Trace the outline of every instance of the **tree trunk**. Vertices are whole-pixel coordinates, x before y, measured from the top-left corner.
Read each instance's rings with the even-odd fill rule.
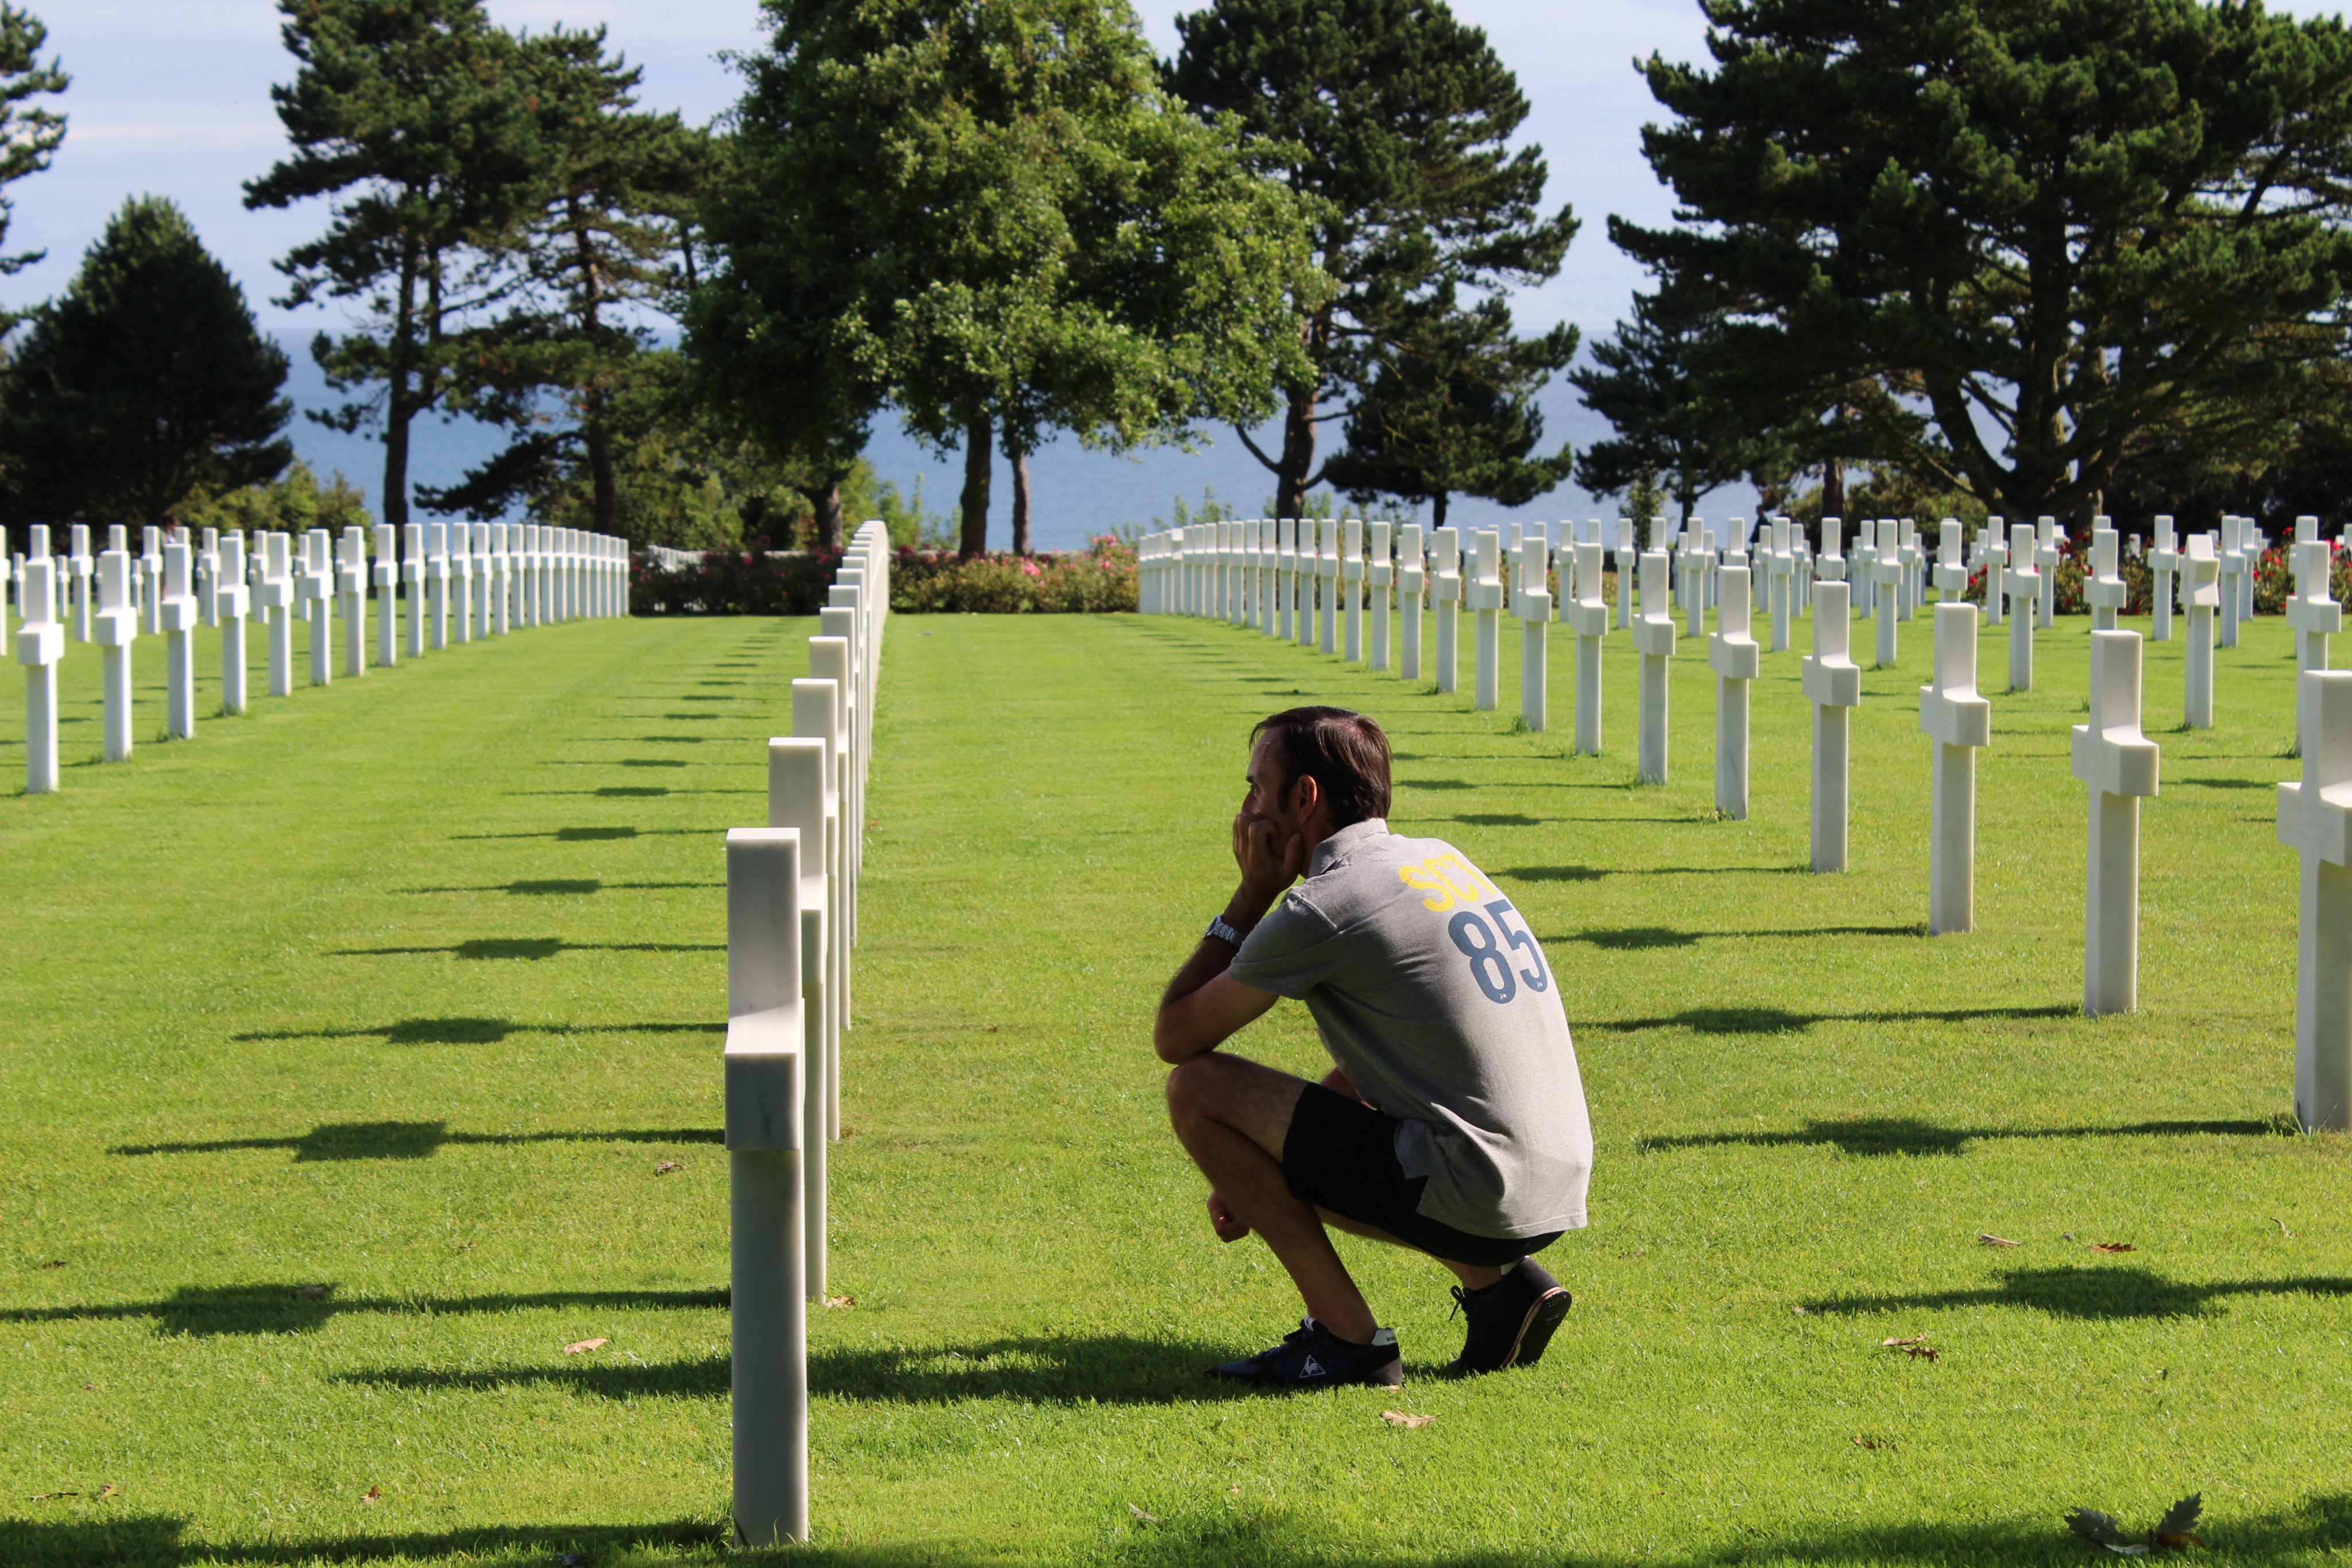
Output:
[[[1846,497],[1843,463],[1839,458],[1832,457],[1824,464],[1822,510],[1822,517],[1836,517],[1845,520]]]
[[[1291,393],[1287,399],[1284,427],[1284,443],[1277,476],[1276,517],[1295,518],[1304,515],[1306,497],[1316,455],[1315,399],[1312,392]]]
[[[839,484],[837,480],[821,486],[803,488],[802,493],[811,505],[813,520],[814,546],[818,550],[832,551],[841,549],[843,516]]]
[[[413,413],[409,360],[414,349],[418,259],[416,244],[412,240],[404,243],[389,360],[385,407],[383,519],[397,530],[409,521],[407,475],[409,450],[409,423]]]
[[[961,516],[960,554],[967,559],[985,553],[986,535],[992,480],[992,417],[983,414],[971,420],[967,426],[966,471],[961,503]]]
[[[583,428],[584,444],[592,477],[593,512],[595,529],[609,536],[619,534],[616,480],[609,434],[606,428],[601,394],[592,391]]]
[[[1432,529],[1445,528],[1449,493],[1442,490],[1432,496],[1433,517]]]
[[[617,497],[610,440],[605,422],[606,400],[593,368],[583,393],[583,432],[592,480],[592,511],[595,530],[608,535],[618,534]],[[603,288],[590,227],[583,216],[578,198],[568,199],[566,208],[574,245],[584,337],[593,352],[600,344]]]
[[[1027,452],[1015,452],[1011,455],[1013,485],[1012,520],[1012,549],[1016,555],[1025,558],[1031,554],[1031,491]]]

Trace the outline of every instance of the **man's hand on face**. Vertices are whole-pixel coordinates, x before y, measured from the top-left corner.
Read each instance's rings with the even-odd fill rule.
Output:
[[[1244,810],[1234,819],[1234,853],[1241,875],[1243,891],[1255,900],[1261,911],[1304,873],[1307,858],[1304,836],[1295,833],[1285,834],[1272,819]]]
[[[1232,1242],[1245,1238],[1250,1232],[1250,1225],[1234,1215],[1219,1193],[1212,1192],[1207,1198],[1207,1207],[1213,1232],[1222,1241]]]

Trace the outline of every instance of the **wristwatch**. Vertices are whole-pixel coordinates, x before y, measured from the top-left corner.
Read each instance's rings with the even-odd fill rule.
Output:
[[[1231,926],[1221,915],[1213,918],[1204,934],[1206,937],[1219,939],[1238,947],[1244,941],[1243,935]]]

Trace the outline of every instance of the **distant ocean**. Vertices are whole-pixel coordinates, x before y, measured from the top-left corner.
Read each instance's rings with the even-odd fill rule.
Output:
[[[1245,517],[1267,515],[1275,488],[1272,477],[1227,427],[1213,427],[1199,449],[1148,448],[1125,455],[1089,450],[1065,435],[1031,458],[1034,546],[1045,549],[1081,549],[1091,538],[1126,524],[1150,529],[1171,522],[1177,499],[1196,511],[1210,496]],[[909,493],[919,478],[924,506],[936,515],[954,512],[962,485],[961,455],[933,455],[906,434],[894,415],[878,418],[866,454],[881,478]],[[499,447],[499,433],[475,422],[426,419],[414,426],[411,484],[447,485]],[[1448,521],[1462,528],[1546,523],[1599,517],[1612,544],[1619,505],[1589,497],[1570,482],[1524,507],[1509,508],[1473,497],[1453,497]],[[299,413],[289,434],[301,455],[323,475],[339,470],[368,493],[372,507],[382,489],[382,448],[376,439],[331,431]],[[1557,381],[1542,395],[1548,448],[1569,439],[1580,448],[1609,435],[1608,423],[1581,406],[1572,388]],[[300,410],[325,408],[335,401],[306,351],[289,346],[294,367],[288,390]],[[1010,548],[1011,472],[1000,456],[995,466],[989,534],[991,549]],[[1716,492],[1698,508],[1701,517],[1739,518],[1743,533],[1755,507],[1755,493],[1745,486]],[[1272,451],[1280,440],[1277,427],[1255,435],[1260,446]],[[1400,521],[1428,521],[1425,507],[1420,513],[1386,511]]]

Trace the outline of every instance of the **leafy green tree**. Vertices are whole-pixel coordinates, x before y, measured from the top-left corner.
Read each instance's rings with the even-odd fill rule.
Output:
[[[320,418],[338,429],[380,428],[384,443],[383,520],[397,526],[408,520],[410,426],[425,413],[467,411],[467,389],[480,379],[463,372],[484,350],[479,318],[504,298],[512,278],[488,263],[539,193],[545,151],[518,43],[490,26],[478,0],[279,0],[284,44],[299,64],[294,81],[271,90],[294,152],[245,188],[247,208],[282,208],[316,196],[335,199],[327,230],[278,262],[291,287],[282,303],[294,308],[330,298],[361,302],[369,319],[354,332],[317,337],[312,352],[335,390],[378,389]]]
[[[277,478],[194,497],[179,510],[179,521],[187,528],[240,529],[248,533],[269,530],[302,533],[319,528],[339,534],[348,526],[369,527],[373,521],[362,489],[352,484],[339,470],[324,484],[308,463],[298,457]]]
[[[291,405],[278,395],[289,368],[285,354],[258,332],[239,287],[205,249],[178,207],[160,197],[126,201],[63,295],[34,311],[29,332],[10,362],[0,408],[0,451],[7,455],[11,510],[26,520],[165,523],[192,495],[268,480],[285,468],[292,451],[281,436]]]
[[[1573,454],[1566,447],[1549,456],[1533,455],[1542,435],[1542,418],[1533,398],[1545,382],[1574,355],[1578,332],[1566,324],[1531,340],[1517,338],[1507,303],[1492,296],[1467,308],[1458,308],[1449,287],[1401,313],[1380,369],[1349,416],[1345,447],[1325,465],[1327,480],[1363,502],[1377,495],[1431,503],[1433,527],[1444,527],[1451,495],[1475,495],[1509,506],[1526,505],[1569,476]]]
[[[1610,422],[1615,436],[1589,445],[1577,463],[1578,483],[1596,496],[1623,495],[1641,476],[1663,476],[1663,487],[1686,522],[1702,497],[1741,476],[1747,464],[1737,425],[1704,391],[1697,363],[1702,350],[1719,330],[1720,318],[1685,291],[1661,290],[1634,296],[1633,316],[1592,350],[1593,364],[1569,372],[1586,406]]]
[[[1173,92],[1203,113],[1236,115],[1252,134],[1292,150],[1285,178],[1313,203],[1315,256],[1334,286],[1328,298],[1296,300],[1297,330],[1309,371],[1286,382],[1281,453],[1270,456],[1239,426],[1244,445],[1276,476],[1278,515],[1298,515],[1305,495],[1325,477],[1316,464],[1319,425],[1342,417],[1378,373],[1412,302],[1450,286],[1474,295],[1510,283],[1537,284],[1558,272],[1578,225],[1566,205],[1547,218],[1539,210],[1548,171],[1539,147],[1509,147],[1528,110],[1521,91],[1480,30],[1459,23],[1441,0],[1218,0],[1207,9],[1177,18],[1182,47],[1167,77]]]
[[[45,66],[37,57],[47,38],[45,25],[20,5],[0,3],[0,189],[48,167],[67,131],[66,119],[50,109],[28,105],[28,99],[63,93],[71,82],[54,55]],[[0,276],[13,275],[43,258],[45,251],[0,256]],[[0,243],[4,243],[13,214],[13,201],[0,194]],[[10,319],[0,315],[0,328],[8,325]]]
[[[1154,63],[1127,9],[1090,0],[873,0],[851,7],[815,0],[768,0],[773,47],[748,62],[749,88],[737,114],[736,165],[706,218],[723,263],[695,301],[690,344],[726,400],[780,448],[804,454],[814,470],[845,472],[876,410],[889,400],[919,440],[965,453],[961,549],[982,550],[997,436],[1018,461],[1053,427],[1111,447],[1181,436],[1195,419],[1253,420],[1272,411],[1275,383],[1301,367],[1290,325],[1293,298],[1317,291],[1298,209],[1228,124],[1202,124],[1180,112],[1157,89]]]
[[[2154,451],[2268,441],[2343,350],[2352,233],[2341,220],[2352,152],[2352,37],[2339,20],[2294,21],[2246,5],[2181,0],[2016,0],[1856,5],[1839,0],[1710,0],[1712,71],[1651,58],[1647,81],[1674,120],[1643,132],[1648,159],[1678,196],[1685,223],[1671,230],[1612,225],[1618,241],[1665,278],[1711,294],[1733,320],[1722,340],[1764,423],[1822,389],[1867,382],[1881,401],[1874,408],[1812,402],[1853,422],[1868,450],[1845,455],[1979,496],[2009,516],[2092,510],[2119,473]]]
[[[449,369],[478,414],[515,430],[515,441],[449,490],[419,492],[427,508],[500,516],[534,476],[577,449],[589,498],[576,527],[623,534],[615,452],[617,407],[648,374],[646,309],[676,311],[683,298],[680,235],[707,162],[707,142],[671,114],[640,113],[634,106],[643,71],[604,53],[605,31],[559,30],[519,40],[520,63],[541,149],[534,197],[492,252],[492,266],[508,276],[506,310],[467,340],[476,351]]]

